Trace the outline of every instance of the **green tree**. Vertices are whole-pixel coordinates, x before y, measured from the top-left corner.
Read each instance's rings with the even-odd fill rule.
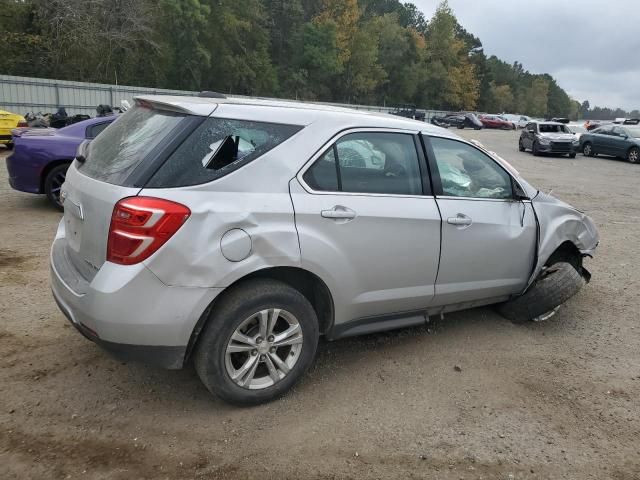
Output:
[[[427,47],[426,59],[427,73],[425,80],[427,97],[435,108],[466,109],[475,109],[479,92],[479,83],[475,73],[474,65],[470,63],[465,41],[456,37],[456,28],[457,22],[446,0],[440,4],[428,26],[426,35]]]
[[[547,113],[547,104],[548,100],[549,84],[547,80],[543,78],[535,78],[533,81],[527,95],[526,113],[535,117],[544,117]]]
[[[210,66],[211,56],[211,50],[206,47],[206,33],[208,32],[210,9],[202,0],[159,0],[158,9],[161,13],[159,27],[164,34],[165,42],[164,55],[167,83],[172,87],[193,90],[200,90],[203,86],[203,73]]]
[[[494,81],[491,84],[491,93],[493,101],[492,104],[492,110],[496,112],[508,112],[513,110],[514,96],[509,85],[496,85]]]

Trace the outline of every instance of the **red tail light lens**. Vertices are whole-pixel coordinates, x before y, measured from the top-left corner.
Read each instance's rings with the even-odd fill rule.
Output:
[[[187,207],[181,204],[162,199],[149,197],[131,197],[120,200],[114,207],[109,232],[107,250],[107,261],[118,264],[127,265],[135,264],[145,260],[158,250],[161,246],[175,234],[188,218],[191,212]]]
[[[28,127],[28,123],[24,120],[19,120],[17,126],[18,128],[23,127]]]

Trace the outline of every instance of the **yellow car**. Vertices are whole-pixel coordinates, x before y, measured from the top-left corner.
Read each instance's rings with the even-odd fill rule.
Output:
[[[11,130],[17,127],[26,127],[27,124],[23,116],[6,111],[0,110],[0,144],[4,144],[9,148],[13,147]]]

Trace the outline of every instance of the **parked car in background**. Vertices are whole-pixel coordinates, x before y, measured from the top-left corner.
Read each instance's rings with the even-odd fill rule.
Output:
[[[426,112],[423,110],[417,109],[415,105],[404,105],[396,105],[390,113],[397,116],[408,118],[421,121],[425,121],[426,117]]]
[[[20,128],[14,130],[12,141],[15,145],[14,152],[6,160],[9,177],[9,182],[12,188],[20,191],[37,194],[45,194],[52,204],[61,210],[60,189],[65,180],[66,170],[75,157],[79,145],[85,140],[94,138],[118,117],[112,116],[85,120],[60,129],[48,128]]]
[[[580,149],[585,156],[595,156],[599,154],[609,155],[628,160],[630,163],[640,163],[640,125],[606,125],[587,133],[583,134],[580,139]]]
[[[499,115],[512,123],[519,129],[525,128],[528,123],[532,121],[532,119],[526,115],[510,114],[503,114]]]
[[[479,130],[483,128],[482,122],[479,119],[475,114],[470,112],[468,113],[459,113],[449,114],[445,116],[434,117],[431,119],[431,123],[437,126],[446,128],[451,127],[455,127],[459,129],[463,129],[467,127]]]
[[[539,155],[543,153],[562,154],[566,154],[571,158],[575,158],[579,144],[578,140],[571,130],[565,124],[557,122],[530,122],[522,132],[519,139],[519,150],[523,152],[529,149],[535,155]]]
[[[501,129],[514,129],[515,127],[513,123],[506,120],[496,115],[488,115],[480,115],[479,118],[482,123],[484,128]]]
[[[587,133],[587,131],[584,127],[583,125],[575,123],[571,123],[567,125],[569,129],[576,137],[579,140],[582,134]]]
[[[600,127],[610,122],[599,121],[597,120],[587,120],[584,125],[584,126],[587,131],[590,131]]]
[[[503,115],[496,115],[497,117],[506,122],[509,124],[511,129],[517,129],[516,123],[510,120],[506,117]]]
[[[27,124],[23,116],[6,111],[0,109],[0,145],[4,145],[9,149],[13,148],[13,142],[11,132],[15,127],[26,127]]]
[[[329,340],[424,323],[430,315],[500,302],[502,314],[516,322],[546,319],[585,284],[590,275],[582,266],[583,257],[593,255],[599,239],[590,217],[529,185],[507,162],[446,130],[422,122],[321,105],[241,99],[146,96],[83,150],[68,170],[64,191],[64,216],[55,235],[50,257],[52,292],[62,312],[82,334],[118,357],[179,369],[191,361],[208,390],[233,403],[247,405],[269,401],[288,391],[313,363],[320,334]]]

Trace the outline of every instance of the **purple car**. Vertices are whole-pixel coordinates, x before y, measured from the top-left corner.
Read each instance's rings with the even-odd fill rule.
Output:
[[[78,146],[86,139],[94,138],[117,118],[117,116],[108,116],[89,119],[60,129],[48,128],[14,129],[13,134],[14,152],[6,159],[10,186],[16,190],[38,194],[44,194],[58,209],[62,210],[62,205],[60,201],[60,189],[65,180],[66,170],[75,157]]]

